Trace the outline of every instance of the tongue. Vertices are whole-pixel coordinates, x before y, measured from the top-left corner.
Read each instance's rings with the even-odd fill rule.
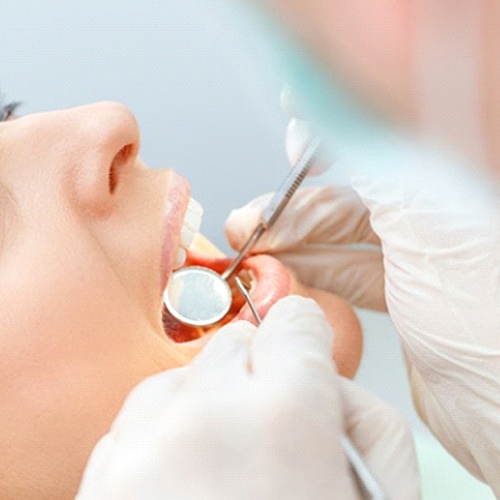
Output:
[[[252,277],[250,292],[251,297],[261,317],[265,316],[271,306],[281,298],[291,293],[292,283],[292,276],[286,268],[274,258],[268,255],[257,255],[245,259],[240,266],[242,271]],[[224,320],[208,329],[187,326],[179,322],[164,309],[163,320],[166,333],[177,342],[184,342],[198,338],[213,329],[233,320],[246,320],[255,324],[254,316],[238,289],[232,286],[233,292],[233,305],[228,315]],[[228,268],[232,259],[225,257],[215,257],[211,254],[198,251],[190,250],[187,255],[186,266],[195,265],[207,267],[219,273]]]

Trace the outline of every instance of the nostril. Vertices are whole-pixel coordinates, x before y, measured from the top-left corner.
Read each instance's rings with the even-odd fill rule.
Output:
[[[133,154],[134,148],[133,144],[128,144],[123,147],[120,150],[114,157],[111,163],[109,170],[109,190],[112,195],[117,188],[120,176],[123,169],[129,162],[129,160]]]

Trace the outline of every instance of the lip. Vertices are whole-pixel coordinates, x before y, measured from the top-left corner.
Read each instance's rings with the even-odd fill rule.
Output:
[[[188,182],[184,178],[170,170],[165,192],[164,215],[162,233],[162,242],[160,268],[160,296],[162,296],[173,268],[180,243],[182,225],[189,201],[190,197],[190,187]]]
[[[255,277],[250,293],[252,299],[260,316],[264,318],[269,309],[280,299],[291,293],[292,283],[292,277],[290,271],[285,268],[279,261],[270,255],[260,254],[245,259],[242,263],[242,269],[252,272]],[[255,323],[255,317],[246,303],[237,315],[237,319],[245,320]]]

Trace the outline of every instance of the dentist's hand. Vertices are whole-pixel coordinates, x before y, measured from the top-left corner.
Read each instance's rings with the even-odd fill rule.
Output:
[[[286,209],[270,231],[264,234],[251,252],[272,254],[293,271],[302,284],[339,295],[358,307],[386,312],[383,259],[379,238],[372,229],[370,222],[370,213],[354,190],[346,186],[329,186],[327,187],[302,189],[295,193]],[[225,225],[226,237],[233,248],[238,251],[246,242],[272,195],[268,194],[255,199],[242,208],[231,213]],[[287,128],[286,149],[290,165],[295,166],[313,137],[310,127],[304,120],[292,117]],[[322,173],[330,168],[332,160],[327,151],[320,151],[311,170],[312,175]],[[281,97],[281,108],[291,116],[296,113],[290,89],[284,88]]]
[[[385,311],[383,258],[379,238],[372,230],[369,211],[352,188],[343,186],[330,186],[326,187],[307,188],[297,191],[287,207],[271,230],[265,233],[253,249],[253,253],[267,253],[273,255],[293,271],[301,283],[311,287],[328,291],[343,297],[355,306],[381,311]],[[242,208],[231,212],[225,226],[226,235],[233,249],[240,249],[246,241],[271,197],[270,194],[255,199]]]
[[[450,453],[475,475],[488,483],[500,498],[500,320],[500,213],[480,196],[474,199],[476,190],[444,167],[440,172],[426,172],[423,165],[423,174],[417,173],[409,184],[405,176],[359,170],[353,174],[353,186],[360,197],[348,189],[335,187],[301,191],[267,236],[261,239],[259,250],[274,254],[293,269],[310,286],[323,287],[349,298],[357,305],[374,309],[384,309],[384,267],[385,269],[385,300],[403,345],[416,409]],[[250,227],[263,202],[257,200],[231,215],[227,224],[228,237],[236,249],[245,238],[245,227]],[[307,127],[295,119],[291,123],[287,141],[287,150],[292,164],[309,137]],[[382,253],[375,254],[362,249],[349,253],[334,243],[359,242],[377,243],[380,236]]]
[[[319,307],[310,300],[292,296],[277,303],[268,313],[261,326],[257,328],[245,322],[237,322],[222,328],[190,366],[156,375],[146,380],[131,393],[109,432],[96,446],[85,471],[78,499],[207,499],[330,498],[355,499],[359,498],[349,465],[339,443],[339,436],[346,429],[392,498],[418,498],[418,478],[411,434],[400,416],[364,390],[337,376],[331,360],[332,332]]]

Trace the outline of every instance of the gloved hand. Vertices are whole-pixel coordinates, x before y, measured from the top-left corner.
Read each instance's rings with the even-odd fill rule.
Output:
[[[362,199],[346,188],[330,187],[300,191],[268,235],[262,238],[258,249],[275,255],[294,270],[309,286],[318,286],[347,297],[359,306],[383,310],[382,257],[362,250],[339,254],[336,242],[378,242],[375,232],[380,237],[385,271],[385,298],[391,317],[402,340],[414,401],[418,412],[444,446],[472,473],[489,484],[500,497],[500,275],[500,214],[486,194],[480,194],[458,175],[444,167],[438,172],[427,171],[424,164],[421,171],[403,175],[358,169],[353,175],[353,186]],[[234,248],[238,248],[263,205],[262,198],[231,214],[226,227],[228,238]],[[290,126],[287,147],[291,163],[308,139],[307,127],[295,120]]]
[[[336,375],[331,358],[332,332],[321,310],[311,300],[290,296],[277,303],[269,312],[259,329],[246,322],[230,323],[217,332],[197,358],[187,367],[162,373],[147,379],[132,391],[107,435],[102,438],[93,451],[83,478],[78,499],[202,499],[330,498],[357,499],[358,495],[348,462],[339,444],[339,435],[346,427],[392,498],[418,498],[418,479],[411,435],[402,417],[362,389]]]
[[[381,311],[386,311],[383,262],[380,240],[371,228],[369,211],[352,188],[345,186],[326,186],[328,187],[300,189],[293,197],[271,231],[265,232],[251,252],[255,253],[270,253],[291,269],[303,284],[339,295],[358,307]],[[240,249],[249,237],[249,229],[254,227],[272,195],[268,194],[255,199],[242,208],[231,213],[225,224],[226,236],[233,249]],[[290,120],[287,130],[286,149],[290,165],[295,166],[314,135],[307,122],[295,117]],[[320,151],[311,170],[312,174],[320,174],[329,169],[332,161],[328,151]],[[290,88],[284,87],[281,97],[281,108],[292,117],[297,113]]]
[[[292,270],[301,283],[311,287],[328,291],[341,296],[356,306],[385,312],[383,257],[379,239],[370,226],[369,212],[353,189],[344,185],[300,189],[295,193],[286,209],[275,223],[272,229],[264,233],[253,249],[252,253],[266,253],[271,254]],[[268,194],[255,199],[241,209],[233,210],[225,224],[226,237],[233,248],[240,249],[249,237],[251,229],[255,226],[272,195]]]
[[[390,315],[402,342],[415,406],[418,413],[449,452],[473,474],[490,485],[496,496],[500,496],[500,354],[500,211],[464,186],[456,186],[446,172],[430,189],[425,183],[408,185],[403,178],[377,177],[366,172],[356,172],[352,182],[370,211],[373,229],[381,238],[384,257],[386,299]],[[436,199],[435,186],[454,191]]]

